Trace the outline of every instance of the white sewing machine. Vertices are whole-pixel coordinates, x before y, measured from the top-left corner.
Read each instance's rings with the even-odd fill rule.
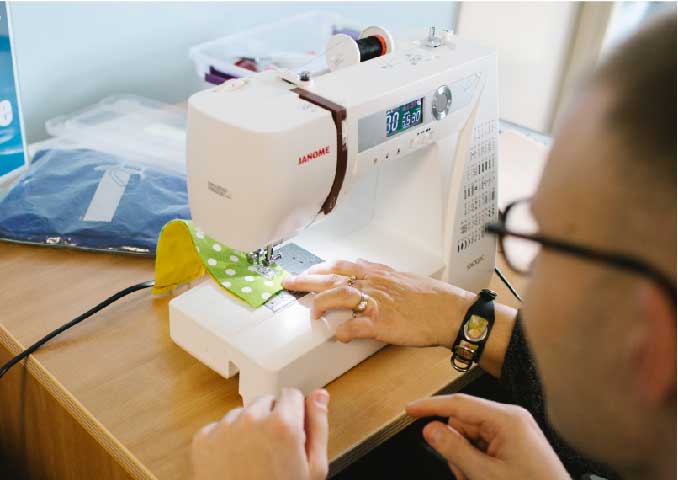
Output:
[[[366,258],[402,270],[439,278],[475,292],[488,284],[494,268],[496,241],[482,232],[484,224],[497,218],[497,121],[496,54],[446,33],[438,37],[434,31],[412,40],[395,40],[381,28],[370,27],[360,37],[379,37],[386,54],[361,62],[347,38],[333,38],[327,46],[327,62],[334,71],[312,78],[287,72],[269,71],[250,78],[234,80],[192,96],[189,102],[187,157],[190,205],[195,225],[226,245],[252,254],[252,261],[262,268],[273,260],[294,273],[322,260]],[[264,393],[277,394],[282,387],[295,386],[305,392],[323,386],[381,348],[381,342],[362,340],[343,345],[334,338],[335,327],[350,316],[350,311],[332,311],[320,320],[310,320],[308,311],[313,294],[298,299],[283,291],[259,308],[253,309],[209,280],[182,294],[170,302],[170,335],[177,344],[225,378],[240,372],[239,389],[245,403]]]

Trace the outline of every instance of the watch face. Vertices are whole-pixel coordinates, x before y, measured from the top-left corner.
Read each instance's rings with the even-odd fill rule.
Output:
[[[464,328],[464,334],[467,340],[474,342],[483,341],[487,333],[487,329],[488,323],[487,319],[473,314],[466,324]]]

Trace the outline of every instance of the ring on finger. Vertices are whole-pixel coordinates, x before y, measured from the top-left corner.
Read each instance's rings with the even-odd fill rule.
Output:
[[[361,296],[359,303],[353,308],[353,313],[355,314],[359,314],[363,313],[366,309],[368,305],[369,298],[370,298],[365,292],[359,291],[359,292]]]
[[[352,287],[357,280],[357,277],[354,275],[353,275],[349,277],[347,281],[347,286]]]

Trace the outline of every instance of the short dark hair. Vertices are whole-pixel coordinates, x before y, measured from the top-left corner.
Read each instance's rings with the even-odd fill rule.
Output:
[[[676,11],[672,7],[667,14],[661,14],[637,33],[621,44],[602,64],[594,75],[594,84],[603,85],[613,90],[612,104],[608,113],[608,125],[637,158],[643,158],[644,164],[658,181],[671,182],[675,193],[676,170]]]

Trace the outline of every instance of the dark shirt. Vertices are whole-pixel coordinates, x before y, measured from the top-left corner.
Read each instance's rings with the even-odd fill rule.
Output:
[[[520,313],[519,313],[505,357],[501,374],[500,383],[509,393],[514,403],[523,407],[531,413],[568,472],[575,479],[587,478],[591,473],[612,480],[621,478],[608,467],[585,457],[570,446],[557,434],[546,419],[545,404],[542,387],[535,366],[530,349],[523,331]]]

